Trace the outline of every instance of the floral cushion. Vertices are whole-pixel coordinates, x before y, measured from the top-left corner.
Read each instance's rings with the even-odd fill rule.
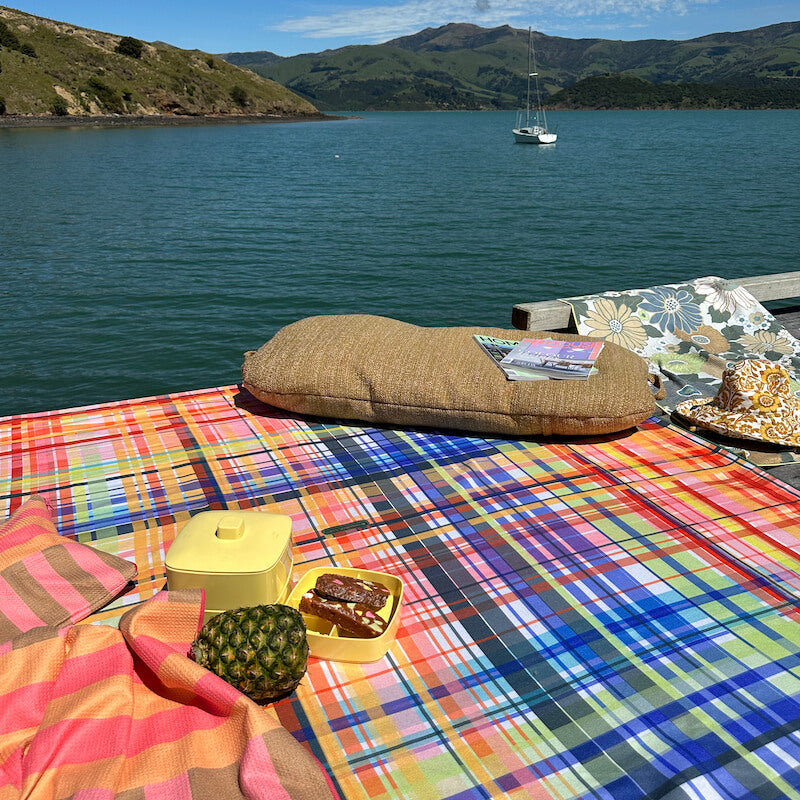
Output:
[[[684,283],[570,298],[563,301],[570,304],[579,334],[602,338],[623,346],[647,359],[650,371],[660,375],[667,396],[658,403],[666,411],[672,412],[679,402],[687,399],[713,397],[719,388],[724,370],[742,359],[758,358],[777,362],[789,372],[791,389],[795,396],[800,396],[800,343],[745,289],[734,281],[711,276]]]

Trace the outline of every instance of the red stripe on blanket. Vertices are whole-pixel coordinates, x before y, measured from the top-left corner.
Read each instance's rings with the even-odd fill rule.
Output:
[[[133,668],[133,661],[124,641],[118,641],[100,649],[89,651],[82,655],[70,655],[64,663],[59,673],[52,692],[53,700],[94,686],[100,681],[120,676],[129,681]],[[121,665],[128,667],[128,672],[121,671]]]
[[[133,719],[123,714],[103,719],[89,719],[85,718],[63,719],[47,727],[40,728],[25,758],[25,769],[28,774],[40,774],[62,767],[93,762],[118,756],[129,758],[142,754],[151,748],[176,742],[190,735],[214,730],[226,724],[228,720],[214,717],[192,707],[176,706],[176,708],[158,712],[140,719]],[[207,767],[212,768],[223,765],[210,763]],[[126,731],[126,737],[120,737],[120,731]]]

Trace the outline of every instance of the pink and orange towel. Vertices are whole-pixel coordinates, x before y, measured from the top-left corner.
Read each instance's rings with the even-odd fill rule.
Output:
[[[0,529],[0,800],[23,798],[74,798],[78,800],[160,800],[254,798],[313,800],[337,797],[331,783],[314,758],[280,724],[273,711],[261,707],[186,657],[201,616],[202,598],[199,591],[163,592],[125,614],[118,627],[72,624],[110,600],[136,573],[134,564],[59,537],[44,500],[31,497]]]

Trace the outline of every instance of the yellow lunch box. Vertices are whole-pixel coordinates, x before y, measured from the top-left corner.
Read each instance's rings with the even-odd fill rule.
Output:
[[[293,562],[291,546],[291,518],[285,515],[256,511],[203,511],[191,518],[176,536],[166,555],[166,570],[169,589],[200,588],[205,590],[205,621],[224,610],[256,605],[285,602],[291,589]]]

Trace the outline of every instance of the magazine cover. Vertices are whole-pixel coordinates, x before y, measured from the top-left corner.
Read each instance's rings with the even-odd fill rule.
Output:
[[[587,379],[592,373],[594,364],[602,349],[603,342],[582,341],[561,341],[546,339],[525,339],[518,343],[502,358],[501,365],[519,369],[532,370],[549,377],[565,379]]]
[[[474,338],[485,352],[505,374],[509,380],[543,380],[548,378],[541,373],[514,367],[502,363],[503,358],[511,352],[518,343],[516,340],[508,340],[482,335],[474,334]]]

